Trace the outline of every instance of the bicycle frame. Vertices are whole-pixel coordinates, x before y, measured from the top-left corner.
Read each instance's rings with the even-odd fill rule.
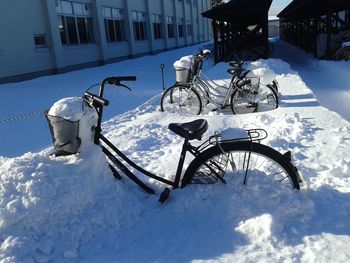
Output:
[[[233,75],[230,82],[228,87],[216,84],[216,83],[204,74],[202,69],[203,65],[203,57],[195,57],[195,63],[199,63],[197,68],[192,73],[192,77],[187,85],[191,88],[195,89],[205,98],[214,105],[219,108],[224,109],[230,105],[231,101],[231,96],[235,90],[240,90],[253,106],[257,104],[262,100],[266,98],[260,94],[259,90],[261,86],[260,82],[258,82],[256,89],[252,88],[254,87],[250,83],[247,89],[245,84],[239,83],[241,79],[237,74]],[[219,102],[216,98],[220,98],[223,100]],[[276,90],[278,84],[274,83],[270,85],[276,85]],[[224,90],[221,95],[219,89]]]
[[[141,180],[130,170],[128,166],[133,168],[142,174],[146,176],[162,183],[175,189],[180,187],[184,187],[186,183],[183,186],[181,181],[185,158],[187,153],[190,153],[195,158],[200,158],[201,153],[209,148],[218,146],[222,151],[221,144],[233,140],[218,140],[219,136],[216,134],[212,136],[207,140],[198,146],[191,145],[189,139],[185,137],[177,166],[174,180],[166,179],[144,169],[131,160],[119,149],[103,135],[101,126],[102,120],[103,107],[108,105],[110,103],[102,97],[103,95],[105,84],[113,84],[119,86],[123,86],[129,89],[128,87],[119,82],[123,80],[135,80],[135,77],[113,77],[106,79],[101,83],[98,96],[87,92],[85,93],[84,98],[90,106],[95,108],[98,115],[98,119],[96,127],[94,129],[94,143],[100,146],[103,152],[110,161],[109,166],[115,178],[120,180],[122,178],[118,171],[120,171],[135,183],[147,193],[150,194],[155,194],[155,190]],[[263,139],[259,134],[258,129],[253,130],[253,132],[248,132],[249,136],[246,138],[240,138],[235,140],[247,140],[251,141]],[[170,190],[167,186],[160,195],[159,200],[162,203],[169,197]],[[249,151],[245,168],[247,174],[250,158],[250,153]],[[225,182],[220,176],[216,176],[219,181]],[[208,169],[215,171],[209,165]],[[252,136],[254,133],[259,135]]]
[[[239,85],[238,82],[240,79],[238,75],[233,75],[230,82],[228,87],[216,84],[216,83],[204,74],[202,69],[203,65],[203,57],[195,57],[196,62],[194,63],[199,63],[195,70],[192,73],[192,77],[187,85],[191,88],[198,90],[200,94],[217,107],[223,109],[229,106],[231,102],[230,101],[232,93],[239,88],[252,103],[256,103],[258,96],[258,92],[251,92],[252,89],[246,90],[242,87],[245,85]],[[223,95],[216,89],[224,89]],[[214,98],[220,98],[224,101],[218,101]],[[211,98],[211,94],[213,98],[215,99]]]
[[[222,108],[224,108],[229,105],[230,96],[236,87],[234,85],[235,77],[234,75],[229,85],[229,87],[217,85],[215,87],[211,85],[209,81],[213,82],[214,81],[210,80],[200,69],[199,76],[194,75],[192,82],[195,88],[202,91],[204,97],[207,99],[216,106]],[[209,97],[212,95],[217,98],[223,98],[223,102],[221,103]],[[219,93],[216,89],[217,88],[221,88],[226,90],[226,91],[223,95]],[[209,96],[207,94],[208,92]]]
[[[97,126],[95,127],[94,142],[95,144],[100,146],[103,152],[112,163],[130,179],[134,182],[145,191],[150,194],[155,194],[155,191],[138,178],[121,160],[122,160],[127,164],[146,176],[156,180],[165,184],[172,187],[175,189],[179,187],[184,163],[186,156],[187,152],[191,154],[196,158],[200,153],[199,147],[195,147],[190,144],[188,139],[185,139],[182,149],[177,167],[174,181],[169,180],[158,176],[144,169],[131,160],[124,154],[111,142],[102,134],[102,130],[101,125],[102,121],[103,105],[101,104],[93,104],[93,107],[96,109],[98,116]],[[110,169],[112,170],[113,174],[116,179],[120,179],[122,178],[118,171],[110,164],[109,165]],[[102,98],[104,90],[104,85],[109,82],[106,78],[100,86],[99,97]]]

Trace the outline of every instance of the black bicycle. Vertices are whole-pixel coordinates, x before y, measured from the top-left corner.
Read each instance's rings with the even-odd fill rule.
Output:
[[[97,110],[98,118],[97,126],[94,129],[94,143],[100,146],[102,150],[109,160],[109,165],[116,179],[122,179],[120,172],[128,177],[149,194],[155,194],[155,191],[128,168],[129,166],[148,177],[152,178],[166,185],[164,190],[159,197],[159,202],[164,202],[168,197],[171,189],[182,188],[191,184],[212,184],[217,182],[226,183],[229,176],[241,176],[242,183],[246,184],[259,177],[265,176],[271,179],[271,183],[275,181],[294,189],[300,189],[301,178],[296,167],[291,163],[291,153],[289,152],[282,154],[270,147],[260,143],[261,140],[267,137],[266,131],[262,129],[256,129],[246,130],[246,135],[239,138],[228,138],[217,132],[210,137],[198,146],[191,145],[190,141],[195,140],[201,140],[208,128],[208,124],[206,120],[200,119],[184,123],[170,123],[168,127],[171,131],[180,136],[184,139],[179,161],[174,179],[170,180],[163,178],[143,169],[131,160],[125,155],[102,134],[101,124],[104,107],[110,103],[103,97],[104,89],[107,84],[132,89],[120,82],[125,81],[135,81],[137,77],[131,76],[124,76],[122,77],[110,77],[103,80],[100,86],[98,96],[87,91],[83,97],[89,106]],[[185,158],[188,153],[195,157],[184,172],[183,171]]]

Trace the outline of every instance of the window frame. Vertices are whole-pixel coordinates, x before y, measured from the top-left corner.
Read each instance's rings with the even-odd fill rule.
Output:
[[[168,38],[174,38],[176,37],[175,30],[175,25],[174,21],[176,19],[172,16],[167,16],[167,30]]]
[[[62,45],[67,46],[87,45],[96,43],[94,34],[92,17],[91,14],[91,5],[86,3],[82,3],[73,1],[57,0],[56,3],[56,13],[59,19],[59,31]],[[85,40],[82,39],[85,38]]]
[[[103,6],[103,14],[105,31],[106,41],[109,43],[116,43],[125,42],[126,40],[124,26],[125,25],[124,18],[124,10],[120,8],[109,7]]]
[[[181,38],[185,37],[184,26],[184,18],[178,18],[178,37]]]
[[[192,23],[189,22],[191,21],[187,21],[186,26],[187,34],[188,38],[189,36],[193,36],[193,27]]]
[[[163,38],[162,25],[162,15],[158,14],[152,14],[152,20],[153,36],[155,40],[159,40]]]
[[[132,11],[132,19],[134,36],[134,40],[137,41],[144,41],[148,39],[147,36],[147,27],[146,23],[147,19],[147,14],[146,12],[136,11]]]

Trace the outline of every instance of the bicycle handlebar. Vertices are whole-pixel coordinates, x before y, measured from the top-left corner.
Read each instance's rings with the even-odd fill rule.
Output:
[[[113,84],[114,85],[118,85],[116,86],[120,85],[121,80],[122,81],[136,81],[136,76],[119,76],[117,77],[109,77],[104,80],[103,83]]]
[[[194,56],[200,59],[207,58],[211,53],[211,51],[209,50],[202,50],[197,54]]]
[[[136,81],[136,76],[120,76],[116,78],[119,78],[120,81]]]
[[[239,60],[241,61],[230,61],[229,64],[230,66],[235,67],[242,67],[244,63],[244,60]]]
[[[96,103],[103,106],[107,106],[109,105],[109,101],[96,95],[89,92],[85,92],[84,94],[84,98],[89,104],[93,104],[90,106],[92,106]]]
[[[95,107],[107,106],[109,105],[109,101],[103,98],[104,88],[106,84],[108,84],[125,87],[126,88],[130,91],[132,90],[127,86],[126,85],[121,83],[123,81],[134,81],[136,80],[136,76],[119,76],[117,77],[108,77],[103,80],[100,86],[99,92],[98,95],[93,94],[86,91],[83,97],[90,106]]]

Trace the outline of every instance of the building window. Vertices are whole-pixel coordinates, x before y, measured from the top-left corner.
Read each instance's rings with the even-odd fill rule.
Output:
[[[59,21],[59,30],[62,44],[67,45],[74,45],[83,44],[94,43],[94,39],[92,22],[90,6],[89,4],[84,4],[75,2],[67,1],[56,1],[56,11],[58,15]]]
[[[187,24],[187,36],[192,36],[193,34],[193,28],[191,23],[188,19]]]
[[[174,26],[174,17],[172,17],[168,16],[167,19],[167,24],[168,38],[173,38],[175,37]]]
[[[105,30],[106,38],[107,42],[120,42],[125,40],[124,25],[124,21],[123,10],[114,8],[103,7],[103,13],[105,26]]]
[[[153,14],[152,17],[153,27],[154,39],[161,39],[162,37],[161,22],[162,16],[157,14]]]
[[[35,47],[40,48],[48,47],[46,40],[46,34],[35,34],[34,37],[34,41]]]
[[[142,12],[133,11],[132,14],[133,23],[134,37],[135,40],[138,41],[146,40],[146,13]]]
[[[178,18],[178,33],[179,37],[184,37],[184,19],[182,18]]]

